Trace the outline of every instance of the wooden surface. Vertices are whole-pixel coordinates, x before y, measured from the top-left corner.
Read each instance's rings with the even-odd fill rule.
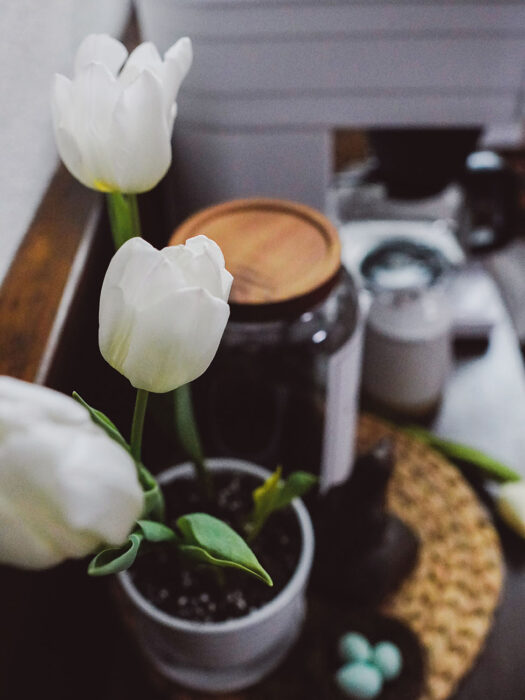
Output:
[[[51,359],[56,351],[56,344],[66,322],[71,301],[85,266],[86,256],[92,244],[101,211],[101,198],[75,181],[63,167],[57,171],[0,290],[0,373],[32,381],[45,381]]]
[[[340,244],[337,230],[325,216],[307,206],[282,200],[264,199],[247,199],[234,201],[208,208],[191,217],[177,228],[169,243],[176,244],[181,243],[196,235],[203,234],[216,241],[222,249],[228,270],[233,274],[234,278],[230,301],[243,304],[264,304],[287,301],[309,293],[326,283],[336,274],[340,266]]]

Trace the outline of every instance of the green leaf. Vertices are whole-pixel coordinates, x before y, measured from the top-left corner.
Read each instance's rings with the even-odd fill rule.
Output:
[[[301,471],[292,473],[284,483],[280,479],[282,467],[278,467],[274,473],[262,485],[253,491],[254,508],[246,524],[246,529],[248,533],[248,541],[252,541],[260,531],[268,518],[272,513],[289,505],[294,498],[302,496],[317,482],[317,478],[311,474]]]
[[[409,435],[434,448],[448,458],[471,465],[481,471],[485,477],[500,483],[520,481],[522,476],[507,466],[482,452],[469,446],[440,438],[431,432],[418,426],[408,426],[402,430]]]
[[[232,567],[243,571],[259,579],[268,585],[273,586],[272,579],[260,564],[251,549],[237,533],[225,523],[205,513],[194,513],[180,517],[177,521],[177,526],[183,535],[183,542],[179,546],[180,551],[199,562],[219,567]]]
[[[128,538],[128,543],[121,547],[104,549],[95,556],[91,561],[88,568],[88,574],[92,576],[101,576],[118,573],[127,569],[132,565],[135,560],[144,536],[139,533],[131,533]]]
[[[148,520],[138,520],[137,524],[142,531],[145,540],[149,542],[164,542],[177,541],[178,539],[176,534],[172,529],[161,523]]]
[[[253,491],[254,509],[253,518],[255,522],[264,522],[273,509],[281,488],[280,480],[282,471],[282,467],[278,467],[272,475],[268,477],[264,483]]]
[[[139,479],[144,492],[144,506],[142,514],[142,518],[147,518],[152,517],[156,520],[163,521],[165,516],[165,506],[163,494],[158,483],[151,473],[142,464],[138,464],[138,469]]]
[[[165,511],[164,500],[161,490],[157,482],[151,473],[145,468],[143,464],[135,460],[139,480],[144,492],[144,506],[142,516],[145,517],[151,516],[158,520],[163,520]],[[103,428],[108,435],[123,447],[131,454],[131,448],[113,422],[104,414],[100,411],[93,408],[83,400],[77,392],[73,392],[73,398],[88,410],[93,421],[98,425]]]
[[[290,504],[295,497],[299,498],[306,494],[318,481],[317,477],[310,473],[302,471],[298,471],[291,474],[284,483],[281,488],[274,503],[274,510],[282,509]]]
[[[117,442],[129,452],[130,451],[130,447],[116,426],[105,414],[98,410],[93,408],[83,400],[77,392],[73,392],[72,397],[79,403],[88,410],[93,421],[98,425],[103,428],[108,435]]]

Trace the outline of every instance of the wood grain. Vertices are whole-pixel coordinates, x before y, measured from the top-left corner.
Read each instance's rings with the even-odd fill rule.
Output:
[[[70,305],[100,218],[102,201],[100,196],[76,182],[62,166],[56,173],[15,258],[0,292],[0,373],[31,381],[44,382],[61,330],[66,322]]]
[[[230,300],[235,303],[255,305],[289,301],[314,291],[334,277],[340,267],[340,244],[337,231],[331,222],[322,214],[307,206],[284,200],[265,198],[236,200],[208,208],[197,213],[176,229],[169,243],[174,244],[182,243],[193,236],[204,234],[218,243],[224,255],[227,269],[233,274],[234,280]]]

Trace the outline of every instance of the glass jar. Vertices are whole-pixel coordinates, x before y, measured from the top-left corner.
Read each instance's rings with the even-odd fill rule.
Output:
[[[208,209],[192,218],[175,233],[172,242],[177,243],[201,232],[219,243],[234,279],[230,301],[231,315],[217,354],[209,369],[194,385],[196,411],[207,454],[239,457],[272,468],[282,465],[284,472],[300,469],[319,474],[322,489],[345,480],[349,475],[353,462],[362,333],[356,288],[350,275],[341,267],[339,241],[336,231],[327,219],[308,207],[290,202],[259,200],[240,200]]]

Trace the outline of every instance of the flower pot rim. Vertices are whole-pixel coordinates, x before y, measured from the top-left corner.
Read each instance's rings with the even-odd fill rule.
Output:
[[[278,612],[303,589],[306,580],[312,564],[314,549],[314,535],[311,520],[306,508],[300,499],[296,498],[292,502],[291,506],[295,512],[301,532],[302,540],[298,564],[291,578],[282,590],[266,604],[242,617],[218,622],[207,622],[189,621],[163,612],[142,595],[133,583],[127,570],[117,574],[117,578],[127,594],[138,608],[164,626],[183,631],[206,634],[221,634],[249,627],[269,618]],[[258,476],[264,479],[268,478],[272,472],[260,466],[247,461],[228,457],[208,458],[205,463],[214,470],[221,471],[234,470]],[[194,468],[192,463],[186,462],[169,468],[157,476],[159,484],[165,484],[176,478],[192,474]]]

